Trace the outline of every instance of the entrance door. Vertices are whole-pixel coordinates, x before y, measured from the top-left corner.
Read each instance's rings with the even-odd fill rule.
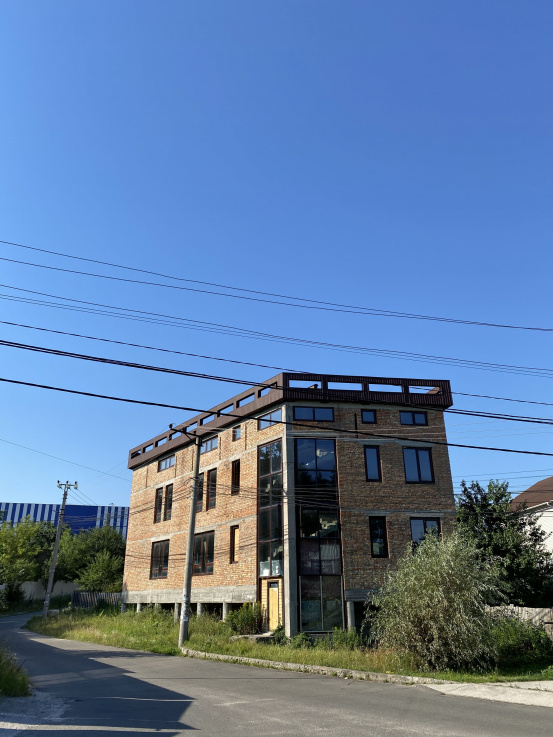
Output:
[[[279,610],[279,581],[269,582],[268,597],[268,610],[269,628],[271,631],[276,629],[280,623]]]

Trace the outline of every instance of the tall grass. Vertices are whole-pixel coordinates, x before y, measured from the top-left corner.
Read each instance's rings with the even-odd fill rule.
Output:
[[[29,695],[30,691],[29,680],[27,673],[21,666],[17,664],[14,655],[4,646],[0,645],[0,696],[14,696],[19,697]]]

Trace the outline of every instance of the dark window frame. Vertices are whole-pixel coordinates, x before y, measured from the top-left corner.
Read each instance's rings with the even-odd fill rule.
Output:
[[[424,527],[425,537],[428,533],[426,523],[430,521],[437,523],[437,533],[440,538],[442,534],[442,521],[440,517],[425,517],[417,516],[415,517],[409,517],[410,525],[411,541],[414,546],[420,544],[414,540],[413,541],[412,521],[421,521],[424,523]]]
[[[426,411],[405,411],[401,410],[400,413],[400,425],[415,426],[421,427],[424,426],[428,426],[428,415]],[[424,422],[415,422],[415,415],[422,415],[424,418]],[[402,417],[406,415],[411,415],[411,422],[404,422]]]
[[[163,520],[167,521],[171,520],[172,514],[173,490],[173,484],[169,484],[165,487],[164,500]]]
[[[217,483],[217,468],[211,468],[206,473],[206,511],[212,509],[216,507]]]
[[[382,482],[382,470],[380,452],[380,446],[376,445],[364,445],[364,453],[365,471],[366,481],[375,483]],[[376,450],[377,460],[378,474],[378,478],[369,478],[368,471],[367,450]]]
[[[258,431],[260,431],[281,423],[282,423],[282,407],[276,409],[257,418],[258,422]],[[276,414],[278,412],[279,414],[279,420],[272,419],[272,415]]]
[[[196,500],[196,512],[200,512],[203,511],[203,507],[204,487],[205,476],[204,471],[198,475],[198,482]]]
[[[168,574],[169,546],[169,540],[165,540],[161,541],[152,542],[151,556],[150,579],[154,579],[167,578]]]
[[[231,495],[239,494],[240,490],[240,459],[237,459],[231,462]]]
[[[293,406],[293,420],[303,421],[330,422],[335,422],[334,407],[321,407],[299,406]],[[311,410],[314,415],[310,418],[298,418],[296,415],[296,410]],[[316,415],[318,410],[331,411],[332,415],[331,419],[325,419],[317,418]]]
[[[239,525],[232,525],[230,528],[230,555],[229,560],[230,564],[234,564],[239,561],[239,557],[237,554],[239,551],[239,543],[238,546],[238,551],[236,544],[236,530],[239,536]]]
[[[214,540],[215,530],[195,534],[194,538],[192,574],[194,576],[213,575],[214,561]],[[213,559],[210,563],[206,554],[209,548],[209,537],[212,536],[213,555]],[[196,541],[200,539],[200,563],[196,564]],[[207,570],[207,569],[210,565],[212,570]],[[201,568],[205,568],[206,570],[201,570]],[[200,570],[197,570],[199,566]]]
[[[155,493],[154,508],[154,525],[162,521],[163,501],[163,487],[161,487],[156,489]]]
[[[258,513],[257,518],[258,538],[257,542],[258,546],[258,577],[262,579],[280,577],[284,574],[284,522],[282,516],[283,506],[282,502],[283,494],[283,469],[282,465],[283,445],[282,437],[258,446]],[[273,467],[273,454],[270,455],[269,472],[262,475],[260,472],[261,450],[278,444],[280,464],[275,471]],[[268,545],[269,554],[268,561],[269,573],[261,573],[261,548]],[[261,537],[261,514],[269,512],[269,537]],[[280,512],[282,530],[280,537],[272,537],[271,533],[273,529],[273,515],[278,516]],[[261,505],[261,492],[263,481],[269,479],[269,491],[266,504]],[[273,558],[273,549],[277,552],[279,545],[282,549],[282,559]],[[273,573],[273,561],[280,563],[281,572]],[[280,485],[273,485],[272,478],[280,476]]]
[[[404,468],[405,483],[410,484],[430,484],[435,483],[435,479],[432,456],[432,448],[422,448],[411,446],[403,446],[402,450],[403,454]],[[407,470],[405,462],[405,450],[415,451],[417,465],[417,469],[419,480],[407,480]],[[421,480],[421,472],[419,455],[420,451],[428,453],[431,478],[430,480]]]
[[[361,420],[362,424],[377,424],[377,415],[376,410],[361,410]],[[365,417],[365,413],[369,413],[368,412],[372,413],[374,419],[370,420],[366,420]]]
[[[158,469],[157,467],[158,472],[172,468],[175,464],[175,455],[173,454],[158,461]]]
[[[388,530],[387,521],[387,517],[384,515],[369,515],[369,527],[371,550],[371,558],[389,558]],[[373,532],[373,526],[372,521],[378,520],[381,524],[383,520],[384,532],[384,544],[385,552],[382,554],[375,554],[374,551],[375,536]]]

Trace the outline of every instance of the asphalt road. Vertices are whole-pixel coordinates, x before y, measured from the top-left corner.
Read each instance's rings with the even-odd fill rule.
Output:
[[[440,695],[424,686],[405,686],[357,681],[161,655],[43,637],[21,629],[29,615],[0,618],[0,635],[24,662],[38,693],[38,700],[18,699],[0,700],[0,736],[58,734],[62,737],[92,732],[102,735],[182,735],[193,729],[209,736],[232,737],[291,735],[333,735],[337,737],[431,737],[551,737],[553,730],[552,711],[548,709]]]

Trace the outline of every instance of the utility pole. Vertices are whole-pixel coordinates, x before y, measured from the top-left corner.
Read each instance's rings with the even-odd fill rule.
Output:
[[[193,476],[193,488],[191,497],[185,566],[181,612],[179,630],[178,647],[182,647],[183,641],[188,639],[192,574],[193,553],[197,499],[199,480],[201,438],[196,435],[195,440],[195,454]]]
[[[52,560],[49,571],[49,578],[46,592],[42,617],[47,618],[49,606],[54,583],[54,577],[58,552],[61,533],[63,526],[67,495],[70,488],[78,489],[78,485],[77,481],[73,484],[67,481],[63,484],[58,480],[57,484],[58,488],[63,489],[63,496],[62,503],[59,514],[56,535]]]

